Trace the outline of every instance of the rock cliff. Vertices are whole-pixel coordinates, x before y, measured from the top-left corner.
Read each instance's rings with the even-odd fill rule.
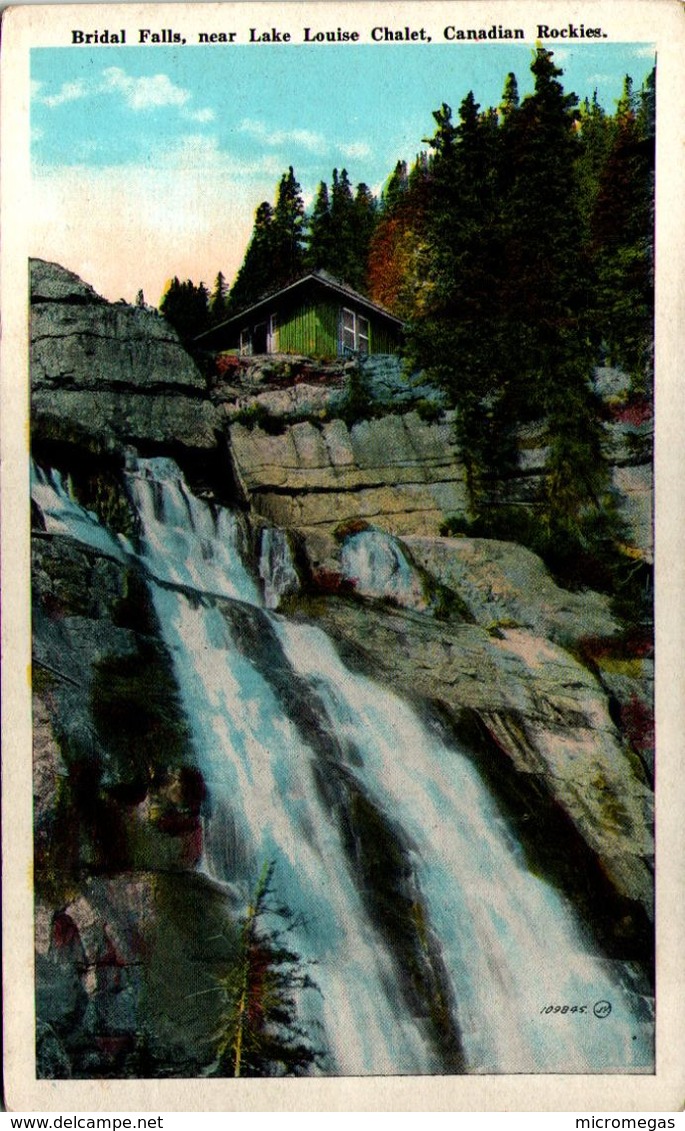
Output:
[[[349,663],[401,692],[437,724],[460,734],[503,802],[534,870],[551,876],[583,910],[610,955],[650,962],[652,912],[652,672],[649,642],[629,640],[607,596],[561,589],[536,555],[512,543],[440,535],[445,519],[466,512],[466,489],[451,413],[380,362],[369,376],[375,408],[371,419],[353,420],[346,399],[346,371],[317,374],[303,358],[281,389],[270,375],[231,363],[220,380],[206,380],[163,319],[154,312],[106,302],[77,277],[54,264],[32,261],[31,394],[34,456],[73,475],[73,491],[97,517],[97,536],[77,543],[47,517],[37,489],[33,514],[34,735],[39,1063],[43,1075],[194,1074],[210,1066],[218,1006],[185,990],[207,991],[235,955],[236,934],[224,894],[196,870],[202,849],[201,812],[203,792],[169,656],[146,593],[144,573],[122,549],[124,538],[136,540],[138,526],[121,475],[127,453],[174,455],[204,493],[244,508],[255,554],[261,538],[267,604],[328,630]],[[631,546],[637,558],[651,556],[650,420],[621,418],[620,377],[603,374],[607,401],[616,407],[606,425]],[[523,505],[535,500],[543,461],[540,432],[530,428],[510,496]]]
[[[208,449],[216,444],[217,413],[207,399],[205,382],[168,323],[155,312],[123,304],[109,304],[73,274],[54,264],[31,260],[31,354],[32,424],[34,435],[56,440],[75,439],[92,450],[115,449],[129,443],[177,443],[191,449]]]

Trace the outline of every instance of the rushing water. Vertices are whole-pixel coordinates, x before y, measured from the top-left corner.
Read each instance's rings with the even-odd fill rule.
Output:
[[[652,1071],[652,1032],[648,1005],[633,988],[630,970],[593,952],[568,904],[554,888],[528,871],[523,854],[473,763],[388,689],[346,668],[328,637],[317,627],[292,621],[271,611],[281,591],[292,591],[296,579],[286,540],[278,534],[263,541],[259,573],[249,570],[248,534],[235,514],[194,498],[171,460],[132,461],[126,480],[140,520],[140,545],[135,556],[145,569],[166,644],[170,650],[197,757],[208,791],[203,869],[246,899],[265,863],[274,862],[274,884],[295,915],[293,944],[305,963],[311,961],[320,993],[303,992],[299,1020],[314,1026],[328,1053],[326,1071],[344,1074],[426,1073],[446,1070],[427,1010],[412,1008],[392,931],[379,924],[358,857],[369,845],[349,834],[350,797],[360,797],[400,845],[413,900],[421,905],[463,1049],[466,1072],[561,1072]],[[114,538],[73,501],[59,478],[36,473],[34,493],[50,528],[116,556],[135,553],[125,540]],[[592,1007],[603,1000],[611,1004],[610,1016],[596,1017]],[[577,1007],[575,1012],[544,1012],[556,1004]]]

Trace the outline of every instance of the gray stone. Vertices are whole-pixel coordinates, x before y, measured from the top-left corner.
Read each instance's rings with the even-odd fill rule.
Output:
[[[585,636],[609,637],[618,633],[621,628],[611,613],[609,597],[592,591],[572,592],[557,585],[538,556],[518,544],[491,539],[453,538],[431,538],[406,536],[404,540],[414,559],[437,580],[458,594],[477,623],[486,628],[501,626],[525,628],[566,647],[575,647]]]

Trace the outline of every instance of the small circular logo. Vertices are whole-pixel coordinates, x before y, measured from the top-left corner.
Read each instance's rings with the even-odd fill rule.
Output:
[[[593,1007],[593,1012],[596,1017],[600,1019],[608,1017],[612,1010],[612,1006],[611,1003],[605,1000],[600,1000],[595,1003]]]

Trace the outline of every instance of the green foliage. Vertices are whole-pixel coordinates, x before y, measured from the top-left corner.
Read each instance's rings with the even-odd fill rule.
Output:
[[[360,369],[354,367],[349,373],[347,384],[344,394],[337,406],[335,415],[344,421],[349,427],[362,420],[371,419],[375,413],[372,396],[364,376]]]
[[[271,291],[278,289],[277,284],[273,284],[273,247],[275,240],[274,215],[273,207],[266,201],[260,204],[256,211],[252,237],[247,249],[243,263],[230,290],[227,302],[227,312],[230,316],[249,306]]]
[[[330,271],[334,252],[334,236],[332,228],[329,193],[327,183],[322,181],[319,186],[315,202],[309,222],[309,226],[306,257],[305,261],[308,268],[315,270],[326,270]]]
[[[304,257],[305,210],[299,184],[295,178],[294,169],[291,165],[287,172],[283,174],[278,189],[275,209],[273,216],[272,272],[276,282],[274,290],[295,278],[303,271]]]
[[[265,200],[257,208],[252,236],[242,265],[229,292],[225,305],[227,314],[231,316],[279,289],[297,277],[304,268],[305,211],[299,184],[292,166],[283,174],[277,188],[275,207]]]
[[[376,222],[376,201],[370,189],[363,183],[358,184],[354,196],[347,169],[333,169],[331,193],[325,182],[321,182],[309,222],[305,266],[314,270],[323,270],[361,292],[365,291],[369,247]]]
[[[515,76],[509,74],[499,109],[482,111],[471,93],[463,100],[456,123],[447,104],[436,110],[425,191],[422,251],[413,264],[417,273],[407,335],[409,363],[446,392],[457,413],[455,427],[465,466],[471,522],[487,524],[490,507],[502,513],[497,486],[517,469],[516,426],[534,420],[544,421],[548,452],[539,536],[529,529],[526,536],[559,565],[584,546],[593,558],[597,544],[616,536],[602,441],[602,410],[593,393],[592,376],[603,341],[613,360],[648,374],[651,339],[651,183],[640,128],[646,135],[653,120],[653,83],[636,100],[628,82],[616,118],[609,118],[594,99],[578,109],[576,96],[565,92],[551,52],[538,47],[532,60],[535,91],[520,101]],[[392,191],[397,202],[408,195],[398,174]]]
[[[294,417],[288,419],[270,412],[268,408],[260,403],[256,402],[237,412],[231,417],[231,423],[241,424],[249,429],[258,428],[271,435],[279,435],[284,432],[288,424],[296,422]]]
[[[306,971],[298,954],[285,943],[297,924],[289,909],[274,902],[273,885],[274,863],[264,867],[241,927],[241,940],[238,959],[227,974],[218,980],[217,991],[221,996],[222,1008],[217,1037],[217,1059],[214,1074],[218,1076],[246,1077],[301,1075],[320,1061],[322,1053],[313,1046],[306,1029],[298,1022],[296,996],[303,990],[318,990],[316,984]],[[268,920],[282,925],[274,927],[266,926]]]
[[[571,522],[555,515],[552,520],[542,510],[531,507],[503,505],[484,511],[474,520],[458,514],[441,523],[440,535],[488,538],[516,542],[530,549],[542,559],[559,584],[574,590],[589,588],[611,595],[614,612],[627,627],[642,631],[648,628],[651,619],[652,571],[649,565],[624,550],[620,541],[621,529],[610,498],[605,496],[602,500],[603,511],[591,510]]]
[[[634,392],[650,392],[652,365],[653,313],[653,264],[654,124],[653,105],[653,73],[638,97],[633,94],[631,81],[627,77],[612,129],[612,141],[601,175],[592,219],[591,244],[597,280],[597,319],[610,363],[624,367],[632,376]]]
[[[208,303],[209,321],[211,325],[216,325],[222,322],[227,317],[228,309],[228,286],[223,274],[220,270],[216,277],[213,289]]]
[[[416,411],[420,418],[425,423],[434,423],[440,420],[444,412],[442,405],[435,401],[427,398],[420,398],[416,403],[410,406],[413,411]]]
[[[177,332],[183,341],[188,342],[208,328],[209,322],[209,294],[203,282],[196,286],[190,279],[182,283],[175,276],[162,297],[160,304],[160,311]]]

